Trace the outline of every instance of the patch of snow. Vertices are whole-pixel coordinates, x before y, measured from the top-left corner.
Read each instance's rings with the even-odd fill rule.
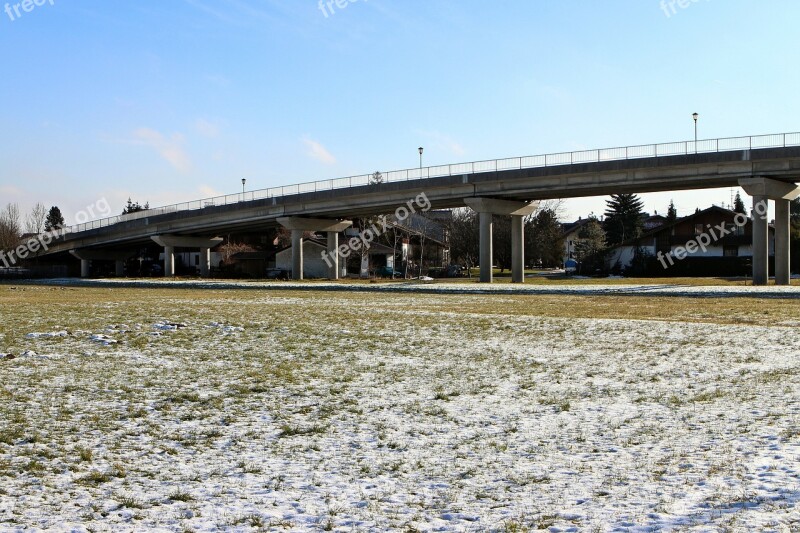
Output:
[[[90,339],[91,341],[99,343],[105,346],[113,345],[118,343],[118,341],[106,335],[100,334],[93,334]]]
[[[159,322],[152,325],[153,329],[164,331],[176,331],[182,329],[189,327],[187,325],[182,323],[164,322]]]
[[[66,331],[55,331],[57,332],[43,333],[29,333],[24,337],[28,339],[53,338],[62,337],[66,337],[70,334]]]

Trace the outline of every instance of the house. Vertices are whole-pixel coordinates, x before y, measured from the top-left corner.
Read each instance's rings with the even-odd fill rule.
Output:
[[[612,248],[606,258],[607,267],[613,270],[632,271],[639,274],[701,276],[728,276],[747,275],[752,254],[752,224],[748,216],[717,206],[712,207],[646,232],[638,238],[629,240]],[[769,255],[774,256],[774,227],[770,224]]]
[[[580,218],[576,221],[571,223],[566,223],[562,224],[564,247],[563,263],[566,265],[567,261],[576,258],[575,247],[575,243],[578,239],[580,233],[583,228],[592,218]],[[661,227],[667,224],[670,221],[665,217],[656,213],[652,215],[643,212],[641,217],[643,230],[648,232]],[[603,223],[599,219],[598,222]]]
[[[576,221],[571,223],[563,223],[562,226],[564,249],[563,262],[566,266],[568,260],[575,258],[575,241],[577,241],[581,229],[592,219],[588,218],[584,219],[580,218]]]
[[[645,213],[642,214],[642,227],[645,232],[661,227],[668,223],[670,221],[665,217],[656,213],[652,215]]]
[[[323,252],[327,252],[327,243],[312,239],[303,239],[303,276],[305,279],[322,278],[329,278],[329,268],[323,257]],[[292,247],[290,246],[278,251],[275,257],[275,267],[279,269],[291,272],[293,268],[292,257]]]

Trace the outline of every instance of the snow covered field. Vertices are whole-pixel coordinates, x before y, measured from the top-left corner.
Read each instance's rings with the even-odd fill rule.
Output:
[[[794,331],[800,322],[800,302],[777,293],[767,302],[732,293],[725,298],[644,297],[625,294],[476,294],[207,289],[92,288],[0,285],[0,355],[0,396],[0,529],[211,531],[219,529],[374,531],[800,531],[800,340]]]

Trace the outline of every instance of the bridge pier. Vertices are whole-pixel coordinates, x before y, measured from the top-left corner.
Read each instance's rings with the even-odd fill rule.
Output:
[[[210,272],[210,249],[221,243],[224,239],[218,237],[212,238],[197,237],[173,235],[157,235],[150,238],[159,245],[164,247],[164,277],[175,277],[175,248],[191,248],[200,249],[200,266],[201,276],[207,277]]]
[[[769,278],[769,229],[767,220],[769,200],[773,200],[775,205],[775,285],[790,285],[791,281],[790,266],[790,202],[800,196],[800,188],[795,184],[778,181],[762,177],[740,179],[739,183],[746,193],[753,197],[752,219],[753,225],[752,264],[754,285],[767,285]]]
[[[282,217],[277,219],[278,223],[285,228],[291,230],[292,240],[292,279],[297,280],[304,279],[303,267],[304,263],[303,250],[303,236],[305,232],[327,232],[328,244],[327,248],[328,254],[327,262],[330,279],[338,279],[339,254],[338,249],[338,234],[351,226],[353,222],[346,220],[342,221],[327,219],[296,217]]]
[[[775,201],[775,275],[776,285],[791,285],[790,259],[790,200],[779,199]]]
[[[212,249],[209,247],[200,247],[200,273],[201,277],[206,278],[210,277],[211,258],[210,254]]]
[[[479,212],[479,222],[480,226],[479,245],[480,277],[480,282],[485,283],[492,283],[493,279],[493,215],[489,212]]]
[[[81,261],[81,278],[90,278],[91,272],[92,261],[102,260],[103,261],[115,261],[115,272],[117,277],[124,277],[124,265],[125,261],[131,254],[127,252],[123,252],[111,250],[106,250],[77,249],[70,250],[70,254]]]
[[[524,283],[524,217],[530,215],[538,208],[539,202],[530,203],[489,198],[465,198],[463,202],[479,214],[480,226],[480,283],[491,283],[493,279],[492,267],[493,263],[493,215],[511,216],[512,234],[512,283]]]
[[[164,266],[163,268],[165,277],[175,277],[175,259],[174,246],[164,246]]]
[[[339,240],[339,232],[327,232],[327,250],[328,254],[331,259],[331,263],[329,266],[329,278],[332,280],[338,280],[339,278],[338,244]]]

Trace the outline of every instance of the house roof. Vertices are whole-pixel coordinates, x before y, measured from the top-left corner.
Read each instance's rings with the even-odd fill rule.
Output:
[[[586,218],[570,223],[561,223],[562,231],[564,236],[579,230],[594,218]]]
[[[613,248],[635,245],[643,239],[649,238],[659,233],[672,228],[682,223],[689,222],[702,215],[712,212],[717,212],[720,214],[736,216],[737,212],[715,205],[708,208],[684,217],[679,218],[670,223],[662,225],[645,232],[641,235],[635,238],[627,240],[614,246]],[[769,227],[774,227],[771,223]]]

